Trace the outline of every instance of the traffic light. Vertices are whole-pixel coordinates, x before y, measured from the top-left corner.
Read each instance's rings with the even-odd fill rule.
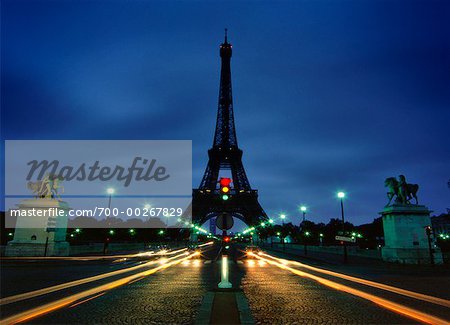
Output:
[[[227,200],[229,199],[230,195],[230,185],[232,181],[230,178],[220,178],[219,182],[220,186],[220,193],[222,200],[226,201]]]

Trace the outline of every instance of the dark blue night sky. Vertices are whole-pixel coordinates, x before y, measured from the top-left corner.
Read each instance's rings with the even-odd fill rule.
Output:
[[[339,205],[335,195],[337,190],[347,190],[346,208],[349,221],[358,224],[371,221],[386,203],[385,177],[405,174],[409,182],[420,184],[419,199],[438,215],[450,207],[450,191],[447,186],[450,176],[450,3],[446,1],[298,1],[294,2],[86,1],[15,1],[1,0],[1,115],[2,139],[193,139],[193,185],[198,186],[207,162],[207,149],[211,148],[215,123],[220,70],[219,45],[222,41],[224,26],[229,28],[229,39],[233,45],[232,71],[235,114],[239,145],[244,151],[243,161],[252,186],[259,189],[261,203],[271,217],[283,211],[296,223],[299,219],[298,204],[309,206],[308,219],[327,222],[330,217],[339,217]]]

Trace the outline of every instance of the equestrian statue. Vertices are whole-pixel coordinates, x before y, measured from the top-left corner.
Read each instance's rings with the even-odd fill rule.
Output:
[[[386,206],[389,206],[394,198],[395,196],[394,204],[399,205],[410,205],[413,198],[415,199],[415,205],[418,205],[418,201],[417,194],[419,188],[419,184],[408,184],[404,175],[400,175],[398,180],[394,177],[390,177],[386,178],[385,183],[385,187],[388,187],[389,191],[387,192],[388,202]]]

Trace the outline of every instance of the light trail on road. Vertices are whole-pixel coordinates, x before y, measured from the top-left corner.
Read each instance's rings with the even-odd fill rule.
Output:
[[[214,244],[214,241],[209,241],[211,242],[202,243],[204,244],[199,244],[198,247],[202,247],[212,245]]]
[[[29,257],[4,257],[0,258],[0,260],[57,260],[80,261],[90,261],[101,260],[116,259],[131,258],[152,256],[165,255],[171,255],[175,254],[180,251],[187,250],[187,248],[182,248],[182,249],[171,251],[169,250],[151,251],[130,254],[114,255],[90,256],[49,256],[45,257],[41,256]],[[209,242],[201,245],[201,246],[210,245],[209,243],[214,243],[212,242]]]
[[[200,254],[197,252],[190,254],[186,252],[173,257],[168,258],[168,262],[164,264],[149,270],[125,277],[121,279],[112,281],[108,283],[69,296],[43,305],[17,314],[0,321],[0,324],[15,324],[31,320],[32,319],[54,311],[61,308],[65,307],[82,299],[86,299],[94,295],[102,296],[100,294],[106,291],[119,287],[132,281],[155,273],[159,271],[180,263]]]
[[[3,298],[0,299],[0,306],[32,298],[46,294],[80,285],[118,275],[129,272],[156,264],[160,263],[160,260],[154,260],[146,263],[135,266],[133,266],[110,272],[102,274],[65,283],[20,294]],[[170,251],[158,255],[172,255],[183,252],[187,250],[187,248],[183,248],[174,251]]]
[[[286,262],[290,264],[302,267],[307,269],[325,274],[344,279],[350,281],[384,290],[392,292],[412,298],[440,305],[445,307],[450,308],[450,301],[445,299],[440,298],[419,293],[384,284],[356,277],[351,276],[344,274],[312,266],[296,261],[281,259],[262,252],[258,255],[267,257],[277,261],[283,264]]]
[[[448,325],[450,322],[448,321],[434,316],[394,302],[350,287],[306,272],[295,269],[287,265],[292,261],[284,260],[262,253],[261,255],[250,253],[248,255],[264,261],[270,264],[291,272],[302,277],[311,279],[333,289],[345,292],[362,298],[371,301],[384,308],[424,323],[439,325]],[[263,257],[264,255],[269,256],[271,259]]]

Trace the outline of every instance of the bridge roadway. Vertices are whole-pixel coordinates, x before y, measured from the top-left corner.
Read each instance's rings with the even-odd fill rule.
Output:
[[[249,308],[252,316],[241,317],[241,323],[273,324],[403,324],[419,323],[422,314],[405,317],[404,310],[386,307],[380,302],[346,292],[347,285],[366,294],[371,294],[420,311],[431,318],[422,320],[438,323],[450,319],[448,300],[426,301],[321,274],[314,270],[307,270],[270,255],[258,255],[247,257],[240,247],[232,246],[230,250],[230,280],[234,287],[228,294],[239,296],[240,306],[235,306],[234,300],[213,300],[220,292],[217,288],[221,272],[220,245],[204,245],[200,256],[188,256],[185,251],[176,252],[163,256],[134,256],[104,260],[44,260],[2,261],[2,297],[0,301],[2,324],[20,322],[44,324],[205,324],[211,320],[215,323],[228,323],[240,308]],[[305,277],[299,269],[322,280]],[[58,284],[62,286],[56,291],[45,289]],[[101,276],[108,272],[117,272],[110,276]],[[99,277],[91,281],[85,279],[93,276]],[[78,281],[73,284],[66,284],[71,281]],[[327,283],[332,277],[334,282]]]

